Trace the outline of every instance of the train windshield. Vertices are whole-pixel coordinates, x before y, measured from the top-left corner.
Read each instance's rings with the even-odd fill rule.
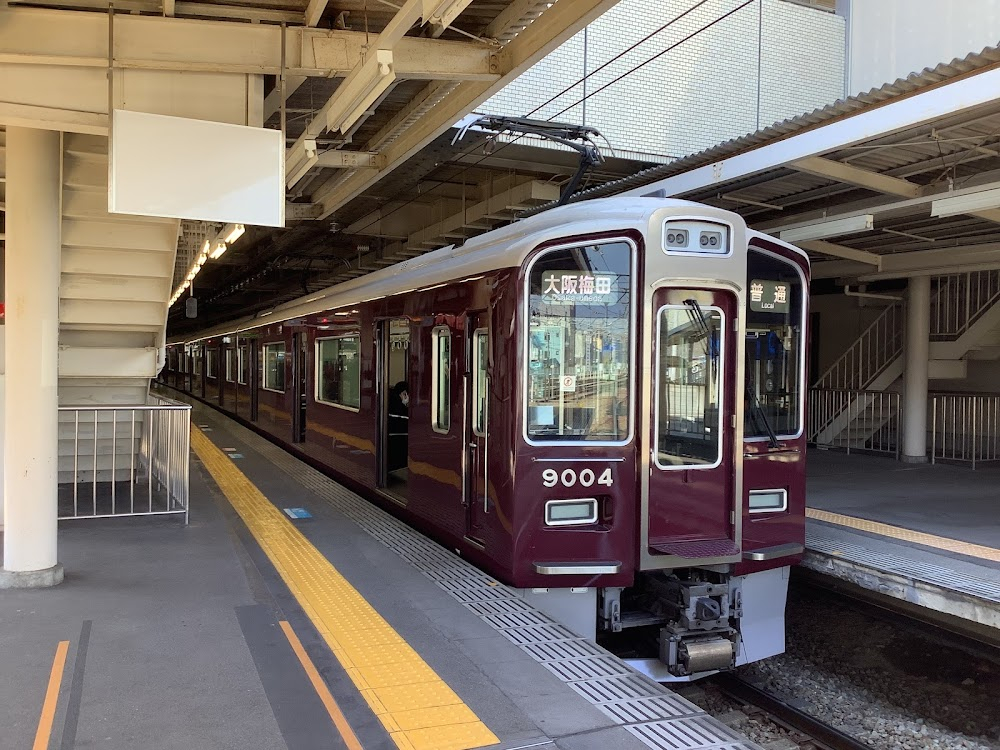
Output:
[[[793,263],[751,247],[748,254],[747,304],[745,381],[746,393],[744,437],[772,439],[776,436],[794,436],[801,428],[801,396],[803,384],[803,287],[801,275]]]
[[[630,341],[632,322],[632,245],[622,241],[552,250],[537,257],[529,272],[526,395],[526,434],[531,441],[625,441],[631,432],[630,385]]]

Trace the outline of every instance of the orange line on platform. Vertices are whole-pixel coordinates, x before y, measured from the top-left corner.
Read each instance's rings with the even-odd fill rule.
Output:
[[[60,641],[57,647],[42,708],[38,726],[32,750],[47,750],[57,706],[59,692],[65,665],[69,645],[69,641]]]
[[[347,720],[291,626],[286,620],[279,623],[292,648],[303,667],[310,681],[321,700],[349,750],[363,750],[361,744]]]

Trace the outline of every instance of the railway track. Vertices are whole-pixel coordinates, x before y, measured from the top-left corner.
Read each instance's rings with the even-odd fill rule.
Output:
[[[723,673],[710,678],[711,683],[728,696],[753,707],[764,713],[769,720],[791,732],[791,740],[804,750],[872,750],[870,746],[824,722],[794,707],[782,700],[731,674]]]

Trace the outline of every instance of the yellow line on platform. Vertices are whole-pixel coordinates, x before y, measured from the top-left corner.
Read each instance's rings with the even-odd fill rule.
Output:
[[[69,645],[69,641],[60,641],[57,647],[44,700],[32,750],[47,750],[49,742],[53,723],[57,707],[58,696],[65,665]]]
[[[1000,549],[985,546],[916,531],[882,523],[807,507],[806,514],[809,518],[888,537],[968,556],[1000,562]]]
[[[307,674],[317,694],[320,698],[333,722],[349,750],[363,750],[361,744],[333,696],[291,626],[287,621],[280,621],[279,624],[292,648]]]
[[[247,526],[362,695],[401,750],[464,750],[494,744],[500,741],[442,679],[424,661],[266,496],[197,427],[192,426],[191,446]]]

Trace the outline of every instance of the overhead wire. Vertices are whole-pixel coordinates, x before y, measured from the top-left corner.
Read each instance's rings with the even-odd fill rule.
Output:
[[[527,113],[524,117],[529,117],[557,99],[577,87],[650,39],[666,30],[672,25],[708,2],[710,0],[699,0],[694,4],[604,63],[569,85]],[[491,158],[521,139],[524,135],[518,135],[494,151],[475,162],[466,166],[457,173],[446,179],[437,180],[433,186],[420,196],[425,196]],[[416,198],[412,198],[395,207],[390,211],[374,219],[358,230],[363,231],[415,202]],[[721,18],[688,35],[666,50],[675,48],[718,22]],[[644,66],[640,64],[599,89],[602,90]],[[582,103],[590,94],[556,114],[545,119],[549,121]],[[471,155],[480,147],[476,144],[458,155],[456,161]],[[747,0],[741,7],[760,0]],[[654,57],[663,56],[662,52]]]

